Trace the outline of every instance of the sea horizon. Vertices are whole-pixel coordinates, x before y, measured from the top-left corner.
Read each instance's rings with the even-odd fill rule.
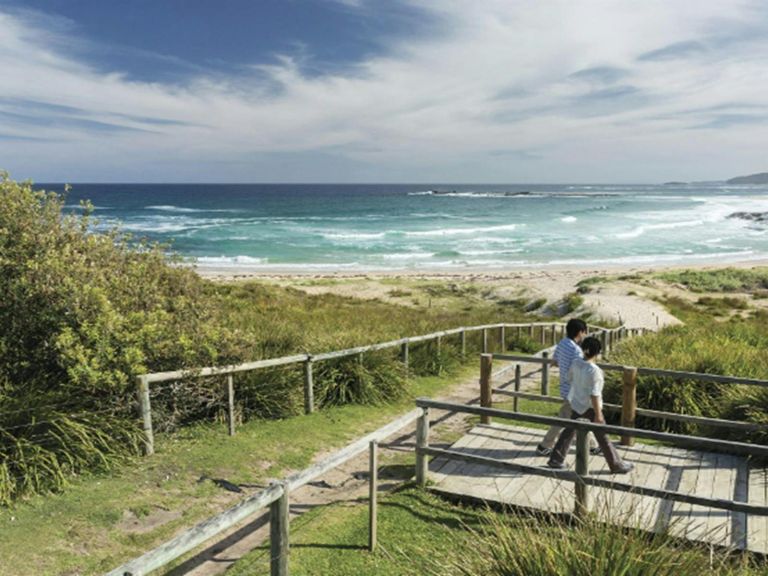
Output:
[[[768,259],[768,227],[759,214],[768,213],[768,185],[736,185],[715,181],[669,184],[457,184],[453,183],[367,184],[304,183],[292,184],[74,183],[66,198],[66,209],[77,213],[81,199],[92,201],[99,230],[119,226],[123,231],[172,246],[172,250],[202,269],[231,269],[252,271],[460,271],[474,269],[494,270],[538,267],[663,265]],[[63,183],[40,183],[35,187],[62,192]]]

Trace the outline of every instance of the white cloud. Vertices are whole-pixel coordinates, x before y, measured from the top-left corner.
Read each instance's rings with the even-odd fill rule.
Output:
[[[768,99],[768,20],[756,2],[589,0],[512,1],[412,0],[439,24],[431,36],[398,41],[387,55],[370,58],[347,72],[314,77],[303,73],[301,63],[285,55],[270,66],[254,66],[252,74],[229,78],[198,76],[181,85],[131,81],[119,71],[104,73],[87,64],[54,21],[0,13],[0,70],[0,165],[20,178],[85,180],[330,181],[390,180],[477,181],[614,181],[725,177],[763,168]],[[599,76],[573,74],[595,68],[623,71],[601,83]],[[55,113],[30,112],[29,101],[67,107]]]

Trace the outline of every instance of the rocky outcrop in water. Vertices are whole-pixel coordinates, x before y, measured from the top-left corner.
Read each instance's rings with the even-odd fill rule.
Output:
[[[739,219],[754,222],[764,223],[768,223],[768,212],[734,212],[728,216],[728,218]]]

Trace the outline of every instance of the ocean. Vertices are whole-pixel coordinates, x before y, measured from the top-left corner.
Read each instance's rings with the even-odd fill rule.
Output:
[[[164,243],[202,268],[236,268],[254,271],[352,271],[498,269],[536,266],[647,265],[759,260],[768,258],[768,223],[733,214],[768,212],[768,186],[736,186],[719,183],[677,185],[436,185],[228,184],[74,184],[66,199],[67,209],[77,213],[80,200],[91,200],[100,229],[118,225],[124,232]],[[39,184],[39,188],[62,191],[61,184]]]

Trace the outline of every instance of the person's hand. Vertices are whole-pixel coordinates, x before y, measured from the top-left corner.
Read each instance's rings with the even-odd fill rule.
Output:
[[[603,424],[605,424],[605,420],[603,414],[601,413],[599,413],[595,415],[595,418],[594,423]]]

